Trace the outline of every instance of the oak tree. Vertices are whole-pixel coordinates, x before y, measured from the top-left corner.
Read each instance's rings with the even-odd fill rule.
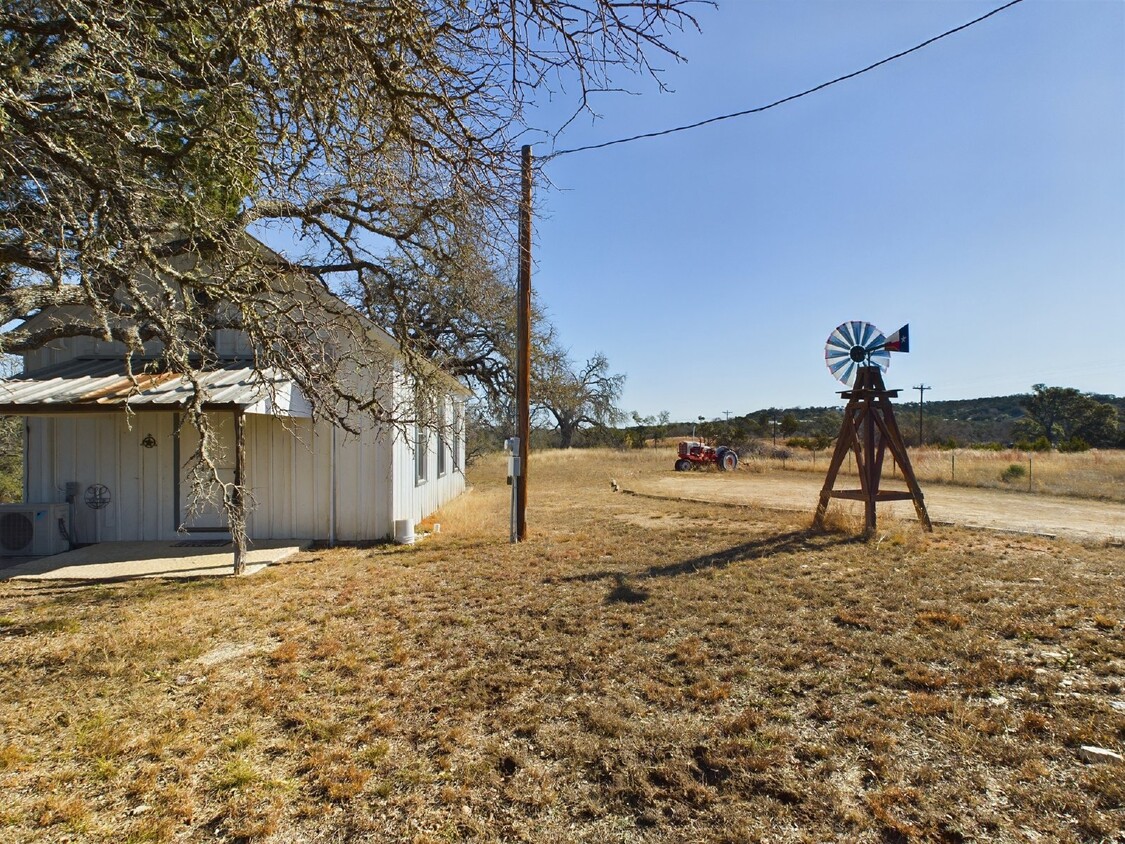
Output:
[[[65,319],[24,323],[0,335],[0,352],[23,353],[60,338],[84,335],[119,342],[125,368],[148,365],[145,351],[160,348],[160,367],[187,377],[214,358],[210,332],[227,327],[246,332],[255,351],[255,366],[283,371],[299,385],[317,414],[344,419],[357,408],[385,421],[408,420],[418,402],[396,405],[393,389],[356,390],[348,374],[387,353],[379,338],[346,318],[356,301],[370,303],[373,316],[385,316],[376,303],[410,285],[434,284],[413,298],[403,297],[390,325],[415,376],[430,370],[415,364],[453,343],[467,370],[487,375],[498,359],[489,352],[491,297],[504,291],[467,280],[477,258],[508,248],[524,108],[546,90],[567,95],[577,111],[588,107],[590,94],[615,87],[620,73],[656,73],[653,57],[677,55],[666,39],[675,29],[695,26],[692,0],[247,0],[9,0],[0,20],[0,325],[16,323],[53,306],[72,306]],[[208,457],[213,445],[199,383],[185,418],[203,433],[197,459],[217,483],[218,475]],[[246,231],[291,244],[282,257],[247,242]],[[479,325],[459,322],[454,311],[481,316]],[[228,507],[233,531],[242,524],[241,514]]]
[[[560,447],[565,449],[573,446],[576,434],[583,429],[616,425],[623,417],[617,406],[625,381],[625,375],[610,373],[608,358],[599,351],[579,367],[570,361],[566,354],[556,350],[553,354],[542,355],[532,364],[532,400],[539,412],[551,420],[559,433]]]
[[[1030,440],[1042,435],[1051,445],[1071,448],[1086,446],[1114,446],[1119,438],[1117,413],[1114,407],[1074,388],[1050,387],[1044,384],[1035,384],[1031,395],[1020,402],[1030,424]]]

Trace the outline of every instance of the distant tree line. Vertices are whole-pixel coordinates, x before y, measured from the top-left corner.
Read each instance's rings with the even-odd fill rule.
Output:
[[[622,448],[654,447],[670,440],[693,438],[733,447],[743,455],[762,454],[785,457],[795,449],[818,451],[831,447],[842,424],[842,408],[819,407],[767,408],[736,416],[675,422],[668,411],[646,416],[634,411],[626,416],[615,408],[625,376],[610,375],[607,358],[599,353],[578,368],[564,358],[549,358],[554,375],[539,383],[557,398],[546,398],[547,392],[537,400],[539,429],[533,437],[534,447],[611,446]],[[944,447],[1015,447],[1027,450],[1079,451],[1089,448],[1125,448],[1125,430],[1121,423],[1125,398],[1081,392],[1074,388],[1035,384],[1030,394],[924,403],[922,411],[924,445]],[[895,404],[900,429],[909,445],[918,445],[918,403]],[[557,396],[568,398],[574,409],[567,411]],[[562,416],[549,410],[548,405],[564,408]],[[493,446],[500,447],[497,433]]]

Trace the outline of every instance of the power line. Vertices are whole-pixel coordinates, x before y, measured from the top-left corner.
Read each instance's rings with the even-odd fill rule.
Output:
[[[1009,0],[1011,1],[977,18],[931,38],[915,46],[885,58],[861,69],[836,78],[796,94],[782,98],[766,105],[714,117],[694,123],[672,128],[564,150],[560,150],[543,157],[544,162],[560,156],[584,151],[595,150],[639,140],[658,137],[698,128],[718,122],[763,112],[812,94],[841,82],[852,79],[924,48],[942,39],[957,33],[985,20],[1024,1],[1022,0]]]

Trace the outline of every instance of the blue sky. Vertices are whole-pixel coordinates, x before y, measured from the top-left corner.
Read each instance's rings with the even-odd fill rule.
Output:
[[[667,409],[676,420],[737,414],[768,406],[829,405],[840,402],[823,360],[824,341],[837,323],[867,319],[888,333],[910,322],[912,352],[893,356],[887,386],[931,385],[926,401],[1027,392],[1036,381],[1125,395],[1125,4],[1116,0],[1028,0],[999,15],[882,68],[768,112],[678,134],[549,160],[537,189],[534,288],[576,361],[601,350],[627,379],[621,407],[650,415]],[[725,0],[718,10],[700,9],[701,33],[675,37],[688,63],[665,62],[668,94],[642,79],[619,79],[639,95],[603,94],[595,102],[600,119],[579,118],[557,140],[536,141],[535,155],[687,123],[772,102],[898,52],[1001,5],[964,0]],[[549,128],[563,113],[548,105],[528,121]]]

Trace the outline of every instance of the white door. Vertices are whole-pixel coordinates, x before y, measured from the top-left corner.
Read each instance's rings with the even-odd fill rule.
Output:
[[[118,537],[149,541],[165,538],[171,533],[172,510],[167,479],[166,467],[170,467],[173,443],[170,413],[136,413],[119,424],[121,433],[119,457],[120,486],[116,490],[111,481],[106,491],[112,498],[112,504],[96,513],[99,524],[98,539],[104,538],[108,526],[104,522],[114,507],[118,507]]]
[[[178,476],[180,509],[179,524],[184,531],[206,533],[228,533],[228,523],[224,507],[224,486],[212,482],[200,497],[193,493],[192,467],[195,453],[199,446],[199,433],[192,425],[185,423],[180,435]],[[214,456],[219,481],[229,489],[235,479],[235,456],[232,413],[209,413],[207,418],[211,425],[218,447]]]

